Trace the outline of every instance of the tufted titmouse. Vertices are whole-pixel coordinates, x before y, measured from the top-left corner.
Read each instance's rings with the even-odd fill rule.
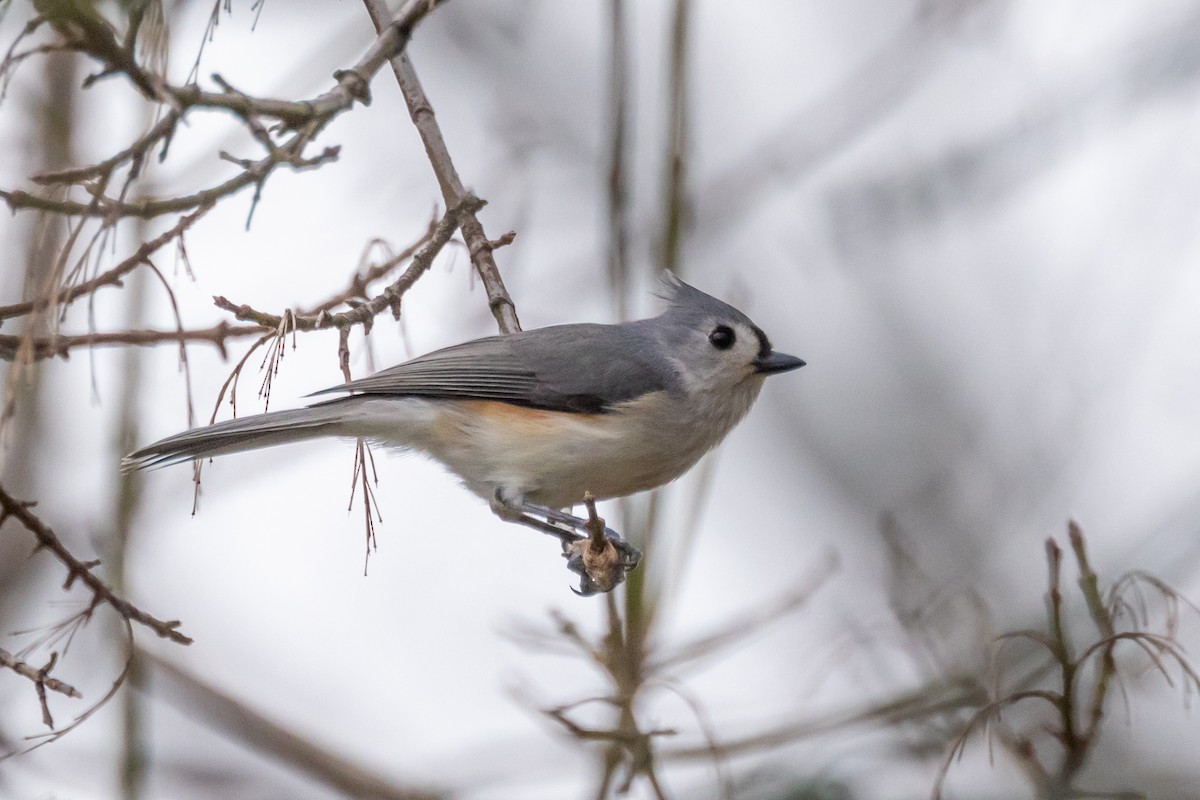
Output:
[[[667,309],[657,317],[619,324],[568,324],[479,339],[433,352],[369,376],[319,392],[347,394],[306,407],[240,418],[177,434],[131,453],[122,463],[126,469],[150,468],[319,437],[362,438],[389,447],[426,453],[446,466],[505,520],[519,522],[559,536],[565,545],[582,537],[586,521],[556,510],[578,504],[588,495],[604,500],[664,485],[687,471],[743,418],[758,395],[765,376],[804,366],[802,359],[774,351],[765,333],[741,312],[668,274],[664,280]],[[582,575],[583,593],[612,588],[637,561],[638,552],[607,528],[605,532],[620,553],[620,568],[606,578],[584,570],[577,551],[571,568]]]

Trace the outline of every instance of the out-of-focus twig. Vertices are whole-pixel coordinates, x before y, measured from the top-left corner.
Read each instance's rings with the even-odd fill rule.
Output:
[[[1049,686],[1015,689],[997,685],[993,696],[967,721],[946,754],[933,791],[934,800],[939,799],[951,764],[962,754],[972,734],[980,729],[1006,749],[1031,785],[1037,797],[1053,799],[1100,795],[1077,787],[1078,778],[1093,754],[1113,681],[1119,677],[1114,651],[1123,643],[1135,645],[1170,686],[1176,686],[1170,670],[1178,670],[1185,691],[1200,691],[1200,673],[1189,661],[1176,637],[1179,595],[1159,580],[1133,572],[1117,580],[1106,593],[1101,591],[1098,577],[1091,567],[1081,529],[1072,521],[1068,532],[1079,573],[1078,586],[1098,635],[1082,650],[1073,643],[1080,636],[1065,613],[1062,586],[1063,551],[1053,538],[1046,540],[1048,571],[1045,630],[1019,630],[998,637],[994,659],[998,661],[1006,643],[1019,639],[1034,643],[1046,652],[1052,667]],[[1053,709],[1054,722],[1037,730],[1048,734],[1060,751],[1055,764],[1049,751],[1036,745],[1037,734],[1017,729],[1000,715],[1005,709],[1032,700]],[[1118,628],[1117,618],[1134,605],[1123,596],[1132,591],[1141,597],[1143,583],[1158,593],[1167,604],[1165,632],[1150,629],[1148,614],[1130,614],[1129,629]],[[1128,793],[1107,796],[1135,796]]]
[[[680,265],[681,248],[690,217],[690,201],[686,184],[686,170],[689,147],[689,72],[688,53],[691,6],[690,0],[675,0],[672,21],[670,53],[668,126],[668,135],[665,152],[664,208],[660,267],[678,272]]]
[[[155,695],[164,698],[186,715],[260,752],[275,758],[348,796],[384,800],[440,800],[448,795],[438,789],[403,786],[365,769],[289,730],[238,700],[208,684],[202,678],[140,648],[135,653],[154,683]]]
[[[629,63],[625,17],[625,0],[609,0],[610,47],[609,106],[608,199],[608,268],[610,283],[618,319],[623,319],[628,315],[629,275],[629,238],[628,209],[630,192],[627,173],[629,82]]]
[[[0,761],[25,754],[56,741],[80,727],[114,698],[129,676],[133,661],[133,635],[130,617],[122,615],[120,622],[128,648],[126,657],[121,670],[103,696],[73,719],[69,724],[64,727],[35,736],[27,737],[35,743],[22,749],[0,754]],[[43,702],[44,721],[49,725],[48,710]],[[76,620],[80,619],[77,615]]]
[[[33,682],[41,706],[43,723],[52,730],[54,725],[46,694],[47,690],[59,693],[72,698],[82,698],[81,693],[72,686],[56,678],[49,677],[49,673],[57,663],[58,656],[57,652],[52,653],[46,665],[40,668],[32,666],[0,647],[0,667],[6,668]]]
[[[758,608],[750,610],[743,615],[728,621],[709,633],[672,649],[651,662],[654,669],[663,670],[691,664],[735,646],[748,637],[762,631],[765,626],[784,617],[807,603],[835,572],[837,568],[837,558],[831,554],[824,563],[816,567],[809,576],[798,581],[798,588]]]
[[[934,717],[974,709],[986,701],[987,691],[975,676],[961,675],[931,682],[881,701],[815,718],[791,722],[746,736],[717,742],[717,750],[725,757],[759,754],[815,736],[867,724],[878,723],[890,725],[924,721]],[[686,744],[663,750],[662,757],[667,760],[704,760],[712,757],[713,745],[706,744]]]
[[[796,590],[763,607],[737,616],[734,620],[682,647],[662,651],[642,612],[619,614],[613,596],[608,594],[607,629],[600,641],[590,641],[573,622],[561,615],[555,615],[556,635],[547,639],[526,631],[526,643],[560,652],[573,650],[602,670],[613,687],[609,694],[543,709],[542,713],[581,740],[608,743],[601,757],[602,774],[596,797],[605,798],[613,784],[626,789],[637,779],[642,777],[656,794],[662,791],[657,764],[663,760],[718,759],[771,749],[815,733],[873,718],[897,717],[957,708],[986,694],[977,682],[925,690],[897,701],[894,706],[859,709],[827,719],[779,728],[739,740],[719,741],[697,702],[688,697],[686,701],[696,714],[706,740],[703,744],[657,745],[659,737],[676,734],[672,728],[644,728],[635,709],[652,690],[665,688],[677,694],[686,694],[670,671],[694,665],[703,657],[731,651],[740,639],[796,611],[832,573],[832,562],[817,568]],[[581,705],[602,703],[614,709],[614,719],[607,727],[583,726],[571,716]],[[618,775],[623,768],[625,773],[618,784]]]

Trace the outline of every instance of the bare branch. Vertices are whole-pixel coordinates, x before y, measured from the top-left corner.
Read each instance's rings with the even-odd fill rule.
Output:
[[[337,159],[340,148],[328,147],[314,157],[303,156],[304,148],[319,132],[321,126],[311,122],[307,127],[258,161],[236,161],[244,170],[227,181],[189,195],[165,199],[151,199],[129,202],[99,194],[87,203],[70,200],[55,200],[26,192],[0,190],[0,196],[12,210],[35,209],[73,216],[110,218],[114,217],[153,218],[164,214],[183,212],[215,203],[248,187],[261,185],[278,166],[289,166],[298,171],[314,168]]]
[[[33,503],[16,500],[0,486],[0,524],[8,517],[16,518],[38,541],[37,549],[48,549],[68,569],[68,576],[63,588],[70,588],[77,578],[93,593],[93,602],[87,613],[101,603],[109,605],[127,620],[137,622],[149,628],[161,637],[169,639],[180,644],[191,644],[193,639],[177,631],[180,621],[161,621],[141,610],[125,599],[120,597],[91,570],[100,562],[82,562],[74,556],[58,538],[52,529],[28,510]]]
[[[390,59],[393,72],[399,84],[413,122],[421,137],[448,208],[457,207],[470,195],[464,188],[447,148],[431,106],[406,53],[400,51]],[[462,232],[473,264],[487,292],[490,307],[502,333],[512,333],[521,330],[515,306],[505,287],[492,254],[493,246],[473,210],[462,218]],[[382,0],[363,0],[377,31],[382,32],[388,20],[387,4]],[[428,4],[427,0],[409,0],[405,7]]]
[[[1141,576],[1119,578],[1108,595],[1108,602],[1088,558],[1083,534],[1077,523],[1069,523],[1069,537],[1079,573],[1078,586],[1099,636],[1076,656],[1061,589],[1063,551],[1052,537],[1045,545],[1048,568],[1046,600],[1046,632],[1018,630],[996,638],[994,663],[1007,643],[1021,638],[1035,642],[1049,653],[1053,688],[1002,689],[999,682],[989,702],[979,708],[961,729],[948,750],[936,780],[933,795],[938,799],[951,764],[961,756],[973,731],[981,729],[990,742],[998,740],[1013,757],[1039,797],[1100,796],[1077,788],[1076,781],[1093,754],[1113,682],[1121,680],[1113,650],[1125,640],[1138,646],[1169,685],[1175,686],[1167,666],[1172,662],[1181,670],[1185,691],[1200,687],[1200,673],[1189,663],[1174,635],[1174,591],[1160,581],[1155,582],[1170,606],[1165,635],[1139,628],[1149,617],[1133,615],[1133,631],[1116,630],[1114,610],[1128,604],[1120,595],[1122,590],[1137,591]],[[1048,755],[1027,736],[1016,731],[1002,721],[1000,710],[1027,699],[1039,699],[1050,705],[1056,714],[1053,724],[1044,729],[1059,747],[1058,763],[1050,766]],[[1091,671],[1082,669],[1090,659],[1097,662]]]
[[[390,255],[380,263],[369,266],[364,271],[355,273],[347,286],[343,291],[328,298],[306,312],[302,312],[301,316],[319,314],[355,300],[368,300],[367,287],[386,276],[404,262],[413,257],[437,235],[439,223],[435,209],[434,217],[430,221],[428,228],[417,240],[399,252]],[[377,239],[372,241],[368,249],[381,241]]]
[[[46,677],[56,663],[56,655],[52,655],[51,659],[45,667],[35,668],[22,661],[4,649],[0,647],[0,667],[8,668],[20,675],[33,681],[43,683],[46,689],[74,698],[82,697],[81,693],[73,687],[57,679]]]
[[[136,267],[147,262],[150,256],[163,246],[179,237],[214,206],[212,202],[205,202],[192,213],[184,216],[173,227],[157,237],[140,245],[135,252],[107,271],[87,281],[63,289],[51,296],[0,307],[0,320],[42,310],[50,306],[67,304],[104,286],[120,286],[122,278]]]
[[[0,190],[0,196],[13,210],[32,209],[77,216],[150,218],[164,214],[187,211],[231,195],[251,185],[259,187],[276,168],[285,165],[297,170],[314,168],[337,158],[339,148],[327,147],[316,156],[306,157],[303,149],[337,116],[351,107],[355,101],[370,103],[369,82],[382,66],[405,48],[417,23],[437,5],[438,1],[410,2],[396,15],[379,26],[379,37],[353,67],[335,72],[336,86],[320,96],[308,101],[284,101],[252,97],[235,89],[217,75],[213,79],[224,88],[222,92],[205,91],[194,85],[172,87],[137,63],[132,50],[121,46],[112,27],[90,6],[39,0],[36,4],[70,49],[81,51],[100,61],[105,68],[88,82],[112,74],[124,74],[146,98],[165,103],[170,108],[163,119],[130,146],[98,164],[35,177],[40,183],[76,183],[99,178],[100,188],[84,186],[94,191],[91,203],[56,200],[22,191]],[[180,121],[190,109],[213,109],[229,111],[240,117],[267,148],[267,156],[257,161],[237,161],[244,170],[229,181],[183,197],[129,203],[101,194],[103,185],[116,167],[129,162],[135,175],[147,152],[160,141],[166,146]],[[259,118],[275,119],[281,123],[280,130],[293,130],[297,133],[281,145],[274,146]]]
[[[50,690],[74,698],[82,698],[81,693],[72,686],[55,678],[48,677],[50,672],[56,664],[58,656],[57,652],[52,653],[46,665],[40,668],[33,667],[0,647],[0,666],[9,669],[33,682],[41,706],[43,723],[53,730],[53,718],[49,709],[46,691]]]
[[[77,183],[88,180],[106,177],[121,165],[128,162],[140,163],[148,151],[161,141],[164,149],[160,157],[164,157],[172,135],[181,117],[180,113],[170,109],[152,128],[127,147],[109,158],[94,165],[52,172],[37,174],[31,177],[34,182],[43,185],[67,183]]]
[[[413,256],[412,264],[379,294],[349,311],[332,315],[324,308],[329,304],[322,304],[320,312],[313,315],[294,315],[289,324],[294,330],[305,331],[345,328],[355,325],[369,326],[377,315],[388,309],[398,318],[401,297],[431,266],[438,253],[449,241],[464,219],[483,206],[483,201],[468,193],[448,210],[429,237],[426,246]],[[278,329],[284,316],[259,311],[247,305],[238,305],[222,296],[215,296],[214,305],[230,312],[239,320],[253,322],[265,329]]]
[[[449,796],[440,789],[398,785],[394,780],[372,772],[299,735],[238,699],[211,685],[203,679],[140,648],[137,656],[151,666],[156,696],[161,696],[189,717],[263,754],[277,759],[350,797],[375,798],[382,800],[436,800]]]
[[[154,346],[162,344],[178,344],[192,342],[209,343],[218,348],[223,359],[227,356],[226,343],[228,339],[262,334],[264,329],[257,325],[234,326],[223,320],[210,328],[187,330],[133,330],[95,333],[70,336],[27,337],[12,335],[0,335],[0,360],[10,360],[16,357],[22,344],[26,345],[32,358],[37,360],[55,357],[67,358],[72,349],[113,346]]]
[[[94,8],[86,9],[67,3],[35,0],[34,4],[71,48],[86,53],[104,64],[106,70],[89,81],[108,74],[123,74],[149,99],[166,103],[179,113],[191,108],[222,109],[243,117],[260,116],[281,120],[287,127],[295,128],[311,120],[329,118],[349,108],[356,99],[368,105],[370,80],[389,60],[405,48],[417,24],[443,0],[421,0],[409,3],[379,28],[379,36],[357,63],[335,73],[336,86],[312,100],[292,101],[256,98],[234,90],[219,92],[204,91],[196,83],[178,87],[170,86],[136,62],[131,50],[120,45],[113,30]]]
[[[79,727],[110,701],[124,684],[130,673],[134,657],[132,628],[129,617],[123,617],[122,627],[128,649],[128,655],[121,670],[104,695],[91,706],[77,716],[66,727],[30,738],[37,742],[19,751],[13,751],[0,755],[0,761],[30,752],[58,740]]]

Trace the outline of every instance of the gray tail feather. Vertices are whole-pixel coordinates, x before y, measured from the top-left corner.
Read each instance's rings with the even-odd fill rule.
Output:
[[[266,447],[279,444],[336,434],[344,411],[333,404],[300,409],[274,412],[221,422],[210,426],[195,428],[161,440],[136,451],[122,459],[122,471],[159,468],[183,462]]]

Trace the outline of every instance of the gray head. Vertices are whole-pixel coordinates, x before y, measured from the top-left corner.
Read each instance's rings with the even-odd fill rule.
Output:
[[[668,272],[664,274],[662,296],[669,305],[660,316],[648,321],[653,324],[656,336],[673,356],[689,389],[712,389],[731,388],[749,381],[757,384],[767,375],[789,371],[805,365],[803,360],[774,350],[764,331],[739,310],[689,285]]]

